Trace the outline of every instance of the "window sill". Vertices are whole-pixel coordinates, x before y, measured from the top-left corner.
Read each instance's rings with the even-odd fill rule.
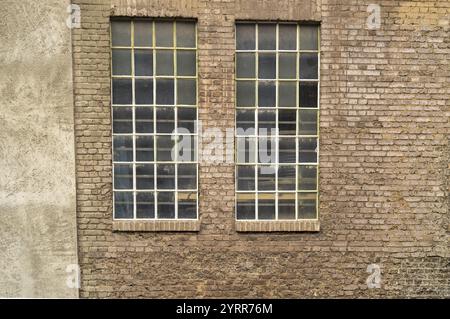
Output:
[[[200,229],[200,220],[158,220],[150,221],[146,220],[142,221],[138,220],[113,220],[113,231],[120,232],[198,232]]]
[[[239,232],[320,232],[320,224],[319,220],[310,220],[288,221],[241,221],[237,220],[236,223],[236,231]]]

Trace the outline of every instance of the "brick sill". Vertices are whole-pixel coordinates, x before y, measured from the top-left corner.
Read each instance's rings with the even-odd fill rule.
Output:
[[[153,221],[119,220],[113,220],[113,231],[122,232],[198,232],[200,229],[200,221],[196,220],[163,220]]]
[[[320,232],[320,224],[319,220],[301,220],[299,221],[236,221],[236,231],[239,232]]]

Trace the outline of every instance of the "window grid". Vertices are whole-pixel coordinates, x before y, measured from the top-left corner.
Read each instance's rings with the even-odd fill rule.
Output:
[[[243,194],[254,194],[255,218],[248,219],[244,218],[239,220],[264,220],[259,218],[259,207],[258,202],[260,195],[266,193],[275,194],[275,219],[264,219],[268,220],[285,220],[279,217],[279,194],[295,193],[295,218],[286,220],[305,220],[299,218],[299,199],[301,194],[315,194],[315,216],[314,220],[318,219],[319,187],[319,167],[318,163],[320,155],[319,143],[320,113],[320,44],[320,31],[317,26],[317,50],[305,50],[300,48],[301,42],[301,35],[300,30],[303,25],[296,23],[254,22],[238,22],[237,25],[255,25],[255,49],[238,49],[236,40],[236,54],[243,53],[254,53],[255,72],[253,77],[237,77],[237,62],[236,66],[236,86],[239,81],[250,81],[254,82],[255,106],[236,106],[236,110],[252,110],[254,114],[254,134],[237,135],[238,122],[236,117],[235,137],[236,153],[236,197],[235,202],[236,216],[238,220],[238,195]],[[258,110],[275,111],[275,157],[275,175],[274,173],[275,190],[259,190],[258,169],[266,164],[258,163],[260,137],[258,133],[259,125]],[[275,107],[259,107],[258,85],[260,81],[273,81],[275,85]],[[275,24],[276,32],[276,48],[269,50],[259,50],[259,26],[261,25]],[[279,110],[295,110],[296,118],[296,135],[279,135]],[[300,78],[300,57],[301,53],[312,53],[317,54],[317,78]],[[300,105],[300,82],[311,83],[317,83],[317,107],[304,107]],[[296,50],[282,50],[279,43],[280,25],[296,25]],[[299,142],[300,138],[312,138],[316,140],[316,162],[299,162]],[[296,107],[283,107],[279,105],[279,96],[280,80],[284,82],[295,83]],[[255,138],[255,153],[254,161],[239,162],[237,158],[238,139]],[[275,53],[275,78],[259,78],[259,57],[261,53]],[[295,79],[280,78],[279,59],[281,53],[295,53]],[[316,134],[300,134],[300,110],[317,110],[316,119]],[[295,163],[280,163],[279,138],[295,138]],[[295,166],[295,190],[279,190],[279,168],[284,166]],[[238,190],[238,170],[240,166],[254,167],[254,190]],[[315,189],[299,189],[300,167],[314,166],[316,170]]]
[[[155,20],[142,19],[120,20],[131,23],[130,46],[114,46],[111,41],[111,51],[119,49],[131,50],[131,75],[113,75],[113,66],[111,58],[111,79],[131,79],[132,91],[132,104],[116,104],[112,101],[112,107],[131,107],[132,113],[132,133],[115,133],[113,114],[112,115],[112,131],[113,141],[115,136],[127,136],[132,137],[133,161],[114,161],[114,145],[113,149],[113,168],[112,172],[113,182],[113,194],[120,193],[133,193],[133,220],[198,220],[198,170],[197,151],[198,135],[196,122],[198,118],[198,78],[197,26],[194,20],[180,20],[193,23],[195,45],[191,47],[177,47],[177,40],[176,25],[178,20],[171,20],[161,19]],[[174,127],[177,128],[178,120],[178,110],[185,108],[195,109],[194,133],[162,133],[157,131],[157,107],[170,108],[174,113]],[[157,144],[158,136],[169,136],[177,138],[181,136],[192,138],[194,143],[190,144],[195,157],[189,161],[176,159],[171,161],[159,161],[157,154],[158,149]],[[177,79],[194,79],[196,87],[195,98],[195,104],[178,104]],[[143,49],[152,51],[152,75],[138,76],[135,71],[135,51]],[[195,194],[195,208],[196,218],[178,218],[178,193]],[[193,51],[195,55],[195,74],[187,76],[178,75],[177,55],[178,51]],[[153,118],[153,133],[136,132],[136,107],[152,108]],[[133,189],[115,189],[115,169],[116,165],[132,165]],[[135,21],[142,21],[151,22],[152,34],[152,46],[135,46]],[[195,164],[195,188],[178,189],[178,170],[179,164]],[[153,99],[153,104],[136,104],[136,79],[151,79],[153,85],[152,89]],[[137,197],[138,193],[153,193],[154,218],[137,218]],[[137,151],[136,136],[153,136],[153,161],[137,161]],[[173,104],[157,104],[157,79],[173,79],[173,93],[174,99]],[[173,51],[173,75],[156,75],[157,62],[156,54],[157,50]],[[137,176],[136,167],[141,164],[153,164],[153,189],[137,189]],[[158,201],[160,192],[169,192],[174,194],[174,218],[162,218],[158,216]],[[159,22],[172,22],[173,30],[172,34],[173,46],[156,46],[156,30],[155,25]],[[174,181],[175,185],[173,189],[159,189],[157,169],[160,164],[174,166]],[[115,204],[116,199],[113,195],[113,216],[116,220]],[[175,154],[178,154],[177,143],[174,143]],[[111,96],[113,101],[113,85],[111,85]],[[128,220],[131,218],[120,218],[120,220]],[[113,35],[111,30],[111,39]]]

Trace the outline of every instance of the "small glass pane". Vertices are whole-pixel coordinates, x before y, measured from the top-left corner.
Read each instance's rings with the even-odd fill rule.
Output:
[[[113,46],[131,46],[131,21],[112,21],[111,23],[112,45]]]
[[[287,109],[280,109],[279,108],[278,113],[279,135],[296,135],[296,111],[295,109],[291,110]]]
[[[195,22],[183,21],[177,21],[176,24],[176,43],[177,47],[181,47],[194,48],[196,45],[195,26]]]
[[[132,113],[132,109],[131,107],[115,106],[113,108],[113,132],[116,133],[132,133],[133,131]]]
[[[315,138],[300,138],[299,141],[299,162],[302,163],[316,163],[317,161],[317,139]]]
[[[133,218],[134,197],[132,192],[114,192],[114,207],[115,205],[114,213],[114,217],[117,219],[129,219]]]
[[[116,162],[132,162],[133,160],[133,140],[132,136],[114,136],[113,139],[113,160]]]
[[[255,78],[255,54],[253,53],[237,53],[236,56],[236,77],[239,78]]]
[[[262,191],[275,190],[275,184],[276,170],[274,166],[259,166],[258,169],[258,183],[257,190]]]
[[[236,157],[237,163],[254,163],[256,160],[256,139],[254,138],[248,138],[240,137],[236,139]]]
[[[114,164],[114,188],[117,189],[133,189],[133,167],[130,163],[130,165],[126,164]]]
[[[317,79],[318,77],[318,55],[315,53],[301,53],[300,56],[300,68],[299,72],[300,76],[300,79]]]
[[[299,193],[298,196],[298,218],[301,219],[315,219],[317,218],[317,214],[316,193]]]
[[[255,26],[254,24],[237,24],[236,27],[236,42],[237,50],[254,50],[255,48],[255,41],[256,37]]]
[[[154,206],[154,193],[152,192],[138,192],[136,195],[136,218],[145,219],[153,218],[155,217]]]
[[[274,137],[259,137],[258,140],[258,162],[261,163],[268,164],[272,164],[276,162],[276,142]]]
[[[113,91],[112,89],[113,93],[112,103],[117,105],[124,104],[132,104],[132,80],[130,79],[120,79],[114,78],[116,79],[112,79]]]
[[[195,51],[185,50],[178,50],[177,53],[177,75],[180,76],[195,76],[196,74],[196,55]]]
[[[152,21],[134,21],[134,46],[137,47],[151,47],[152,45]]]
[[[258,196],[258,219],[263,220],[271,220],[275,219],[275,194],[273,193],[259,193]]]
[[[131,75],[131,50],[125,49],[113,49],[112,52],[112,74],[115,75]]]
[[[318,127],[317,123],[318,117],[318,111],[314,109],[309,110],[307,109],[302,109],[300,110],[299,111],[299,134],[302,135],[316,135],[318,131]]]
[[[146,162],[153,161],[154,159],[154,140],[153,136],[136,136],[136,161],[141,162]]]
[[[192,192],[179,192],[178,195],[178,218],[183,219],[196,219],[197,217],[197,194]]]
[[[158,107],[156,111],[156,129],[157,133],[173,133],[175,129],[175,119],[174,108],[162,108]]]
[[[276,101],[276,89],[275,82],[273,81],[259,81],[258,84],[258,105],[261,107],[275,107]]]
[[[176,156],[176,160],[180,161],[181,162],[192,162],[197,160],[197,140],[195,136],[189,135],[179,135],[178,137],[177,135],[176,151],[174,155]]]
[[[153,80],[151,79],[135,79],[135,98],[136,104],[144,104],[148,105],[153,104]]]
[[[197,111],[195,108],[181,108],[181,107],[177,109],[178,115],[178,120],[177,129],[187,130],[191,134],[195,133],[196,129]]]
[[[240,193],[236,195],[236,199],[237,207],[236,217],[238,220],[249,219],[255,219],[255,194],[253,193]]]
[[[157,161],[173,161],[176,159],[172,156],[172,152],[174,151],[174,145],[175,145],[174,141],[170,135],[165,135],[167,136],[157,136]]]
[[[297,54],[295,53],[280,53],[279,56],[279,64],[278,68],[279,76],[280,79],[295,79],[296,77],[297,61]]]
[[[276,111],[274,110],[258,110],[258,135],[275,135],[276,131]]]
[[[242,136],[255,135],[255,111],[253,110],[242,110],[238,109],[237,111],[236,109],[236,115],[237,127],[236,134]]]
[[[295,193],[280,193],[278,197],[278,219],[281,220],[291,220],[296,218],[295,215]]]
[[[169,76],[174,74],[174,51],[172,50],[156,50],[156,75],[169,75]]]
[[[259,24],[258,27],[258,50],[275,50],[276,48],[276,24]]]
[[[238,107],[254,107],[255,105],[255,81],[237,81],[236,103]]]
[[[301,26],[300,29],[300,49],[303,50],[318,50],[318,27],[316,26]]]
[[[317,188],[317,166],[299,166],[298,185],[298,189],[301,190],[316,190]]]
[[[296,161],[296,145],[295,138],[280,138],[279,141],[279,162],[282,163],[295,163]]]
[[[196,105],[196,97],[197,93],[196,84],[196,80],[194,79],[178,79],[177,82],[177,103],[181,105]]]
[[[253,166],[237,166],[236,178],[237,182],[237,190],[241,191],[246,190],[255,190],[255,167]]]
[[[174,103],[174,80],[172,79],[157,79],[156,82],[156,103],[160,105],[173,105]]]
[[[136,133],[153,133],[153,108],[151,107],[136,107],[135,112],[135,125]]]
[[[178,182],[177,180],[178,185],[178,189],[193,190],[197,188],[197,164],[178,164],[177,172],[178,176]]]
[[[293,108],[297,106],[296,91],[297,86],[296,82],[279,82],[278,94],[279,98],[279,107],[293,107]]]
[[[155,28],[156,46],[159,47],[173,47],[173,36],[174,38],[173,29],[173,22],[167,21],[157,21],[159,22],[155,22]]]
[[[175,193],[173,192],[158,192],[157,195],[157,218],[166,219],[171,219],[175,218]]]
[[[153,55],[152,50],[136,50],[134,51],[135,57],[135,75],[138,76],[152,76],[153,74]]]
[[[281,165],[278,169],[278,189],[281,190],[295,190],[296,182],[295,184],[296,174],[296,170],[295,166]]]
[[[318,86],[316,82],[300,82],[299,87],[299,101],[300,107],[306,107],[317,108],[318,104]]]
[[[174,189],[175,187],[175,165],[173,164],[158,164],[157,167],[157,188],[160,189]]]
[[[279,49],[282,50],[296,50],[297,46],[297,25],[293,24],[279,24]]]
[[[144,164],[140,165],[136,165],[136,189],[140,190],[141,189],[154,189],[154,165],[152,164]]]
[[[258,78],[261,79],[275,79],[276,77],[276,54],[274,53],[261,53],[259,54],[258,63]]]

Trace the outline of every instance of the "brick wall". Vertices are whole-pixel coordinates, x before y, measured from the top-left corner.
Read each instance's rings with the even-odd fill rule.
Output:
[[[366,24],[369,0],[303,0],[265,1],[223,0],[219,1],[75,0],[81,7],[82,28],[73,30],[79,256],[82,272],[81,297],[370,297],[421,296],[450,297],[448,180],[450,151],[448,142],[450,106],[449,35],[450,4],[447,0],[411,1],[377,1],[381,6],[381,29],[369,31]],[[113,232],[112,215],[109,20],[111,16],[192,17],[198,19],[199,115],[204,127],[234,128],[234,23],[236,19],[311,21],[321,21],[320,220],[322,229],[316,233],[238,233],[234,219],[234,167],[230,164],[200,164],[199,181],[201,227],[199,232]],[[368,264],[378,264],[381,268],[381,289],[368,289],[366,284]]]

